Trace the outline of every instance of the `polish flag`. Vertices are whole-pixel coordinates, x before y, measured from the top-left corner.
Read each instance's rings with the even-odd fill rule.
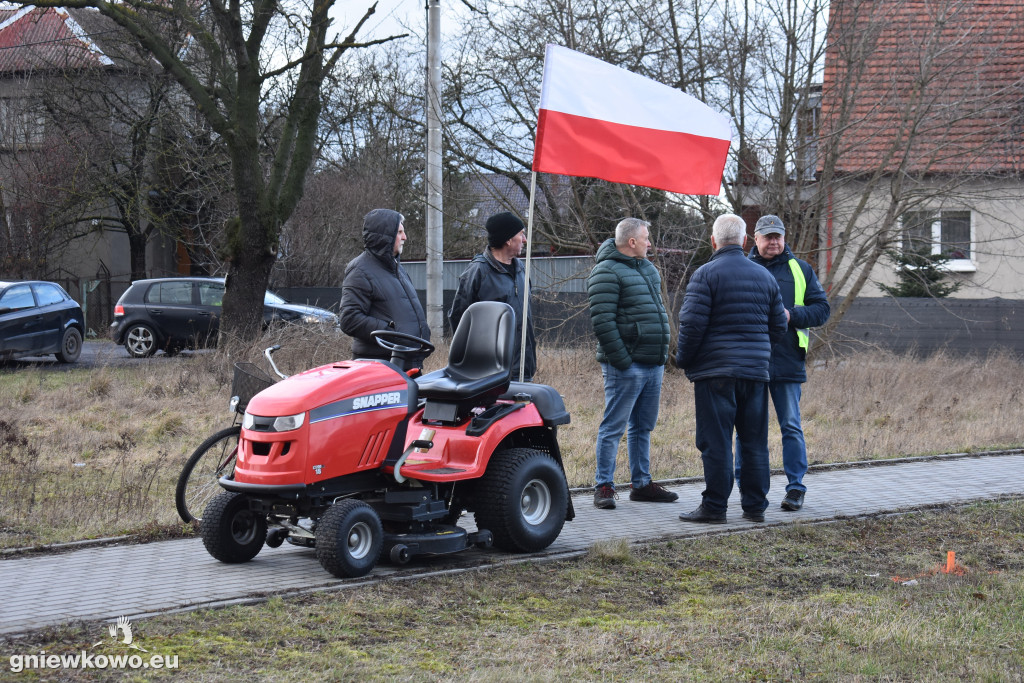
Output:
[[[574,176],[595,177],[612,182],[639,185],[690,195],[716,195],[720,193],[722,176],[731,139],[730,120],[693,97],[673,88],[564,47],[548,44],[546,52],[532,171]]]

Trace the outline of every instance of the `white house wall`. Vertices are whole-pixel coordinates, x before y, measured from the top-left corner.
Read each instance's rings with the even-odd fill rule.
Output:
[[[951,296],[959,298],[978,299],[998,297],[1010,299],[1024,299],[1024,183],[1008,179],[962,184],[916,206],[914,210],[970,210],[972,239],[970,264],[974,272],[952,272],[951,281],[962,282],[962,287]],[[827,217],[822,227],[826,247],[831,224],[833,266],[837,274],[846,270],[853,253],[868,240],[883,221],[889,200],[889,186],[882,186],[874,191],[853,228],[846,249],[845,263],[839,262],[839,251],[846,238],[842,231],[861,196],[859,187],[851,185],[833,192],[831,222]],[[867,297],[886,296],[878,284],[893,285],[897,283],[896,267],[884,258],[872,269],[869,280],[859,295]],[[850,290],[848,281],[839,293],[845,295]]]

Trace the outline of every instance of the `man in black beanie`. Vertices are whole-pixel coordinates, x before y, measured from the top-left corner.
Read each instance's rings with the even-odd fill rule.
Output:
[[[514,344],[514,361],[511,379],[518,381],[520,373],[520,365],[525,286],[525,266],[518,258],[526,242],[525,227],[521,219],[511,212],[503,212],[491,216],[486,222],[488,242],[482,253],[475,256],[461,277],[452,307],[448,315],[452,330],[456,329],[467,308],[473,303],[480,301],[493,301],[507,303],[514,309],[517,323]],[[535,347],[532,315],[528,315],[525,363],[523,369],[523,381],[531,381],[536,368]]]

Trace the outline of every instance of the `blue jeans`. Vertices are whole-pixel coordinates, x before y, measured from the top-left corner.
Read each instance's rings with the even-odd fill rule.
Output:
[[[605,411],[599,427],[596,448],[596,486],[613,485],[618,447],[623,434],[627,430],[627,450],[630,467],[631,482],[634,489],[643,487],[650,483],[650,434],[657,421],[664,367],[635,363],[625,370],[619,370],[604,361],[601,365],[604,379]]]
[[[726,511],[734,483],[733,434],[735,429],[737,443],[742,445],[744,456],[744,474],[740,482],[741,506],[745,512],[761,513],[766,509],[770,478],[768,455],[768,389],[767,382],[729,378],[713,378],[694,382],[696,422],[696,445],[702,456],[705,481],[702,504],[709,513],[718,514]]]
[[[806,488],[802,481],[808,467],[805,439],[801,424],[800,405],[802,386],[799,382],[777,382],[769,382],[769,391],[781,430],[783,466],[788,481],[786,491],[795,490],[805,492]],[[737,441],[736,452],[736,478],[740,480],[740,472],[743,459],[743,451]]]

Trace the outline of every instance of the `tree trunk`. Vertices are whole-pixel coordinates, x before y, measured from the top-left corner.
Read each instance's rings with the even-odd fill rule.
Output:
[[[132,281],[143,279],[147,278],[146,265],[146,236],[140,233],[136,230],[126,229],[129,245],[131,276]]]
[[[253,340],[262,330],[263,293],[267,288],[272,267],[275,261],[279,227],[276,223],[276,212],[267,209],[267,187],[262,178],[258,142],[254,133],[257,129],[255,125],[246,131],[244,117],[230,146],[232,167],[240,215],[228,227],[228,259],[229,267],[221,321],[221,334],[240,340]]]
[[[227,284],[223,302],[223,309],[221,335],[235,340],[252,340],[262,331],[263,296],[253,296],[254,291],[261,293],[266,290],[274,258],[257,258],[252,254],[249,259],[241,263],[232,262],[227,279]]]

